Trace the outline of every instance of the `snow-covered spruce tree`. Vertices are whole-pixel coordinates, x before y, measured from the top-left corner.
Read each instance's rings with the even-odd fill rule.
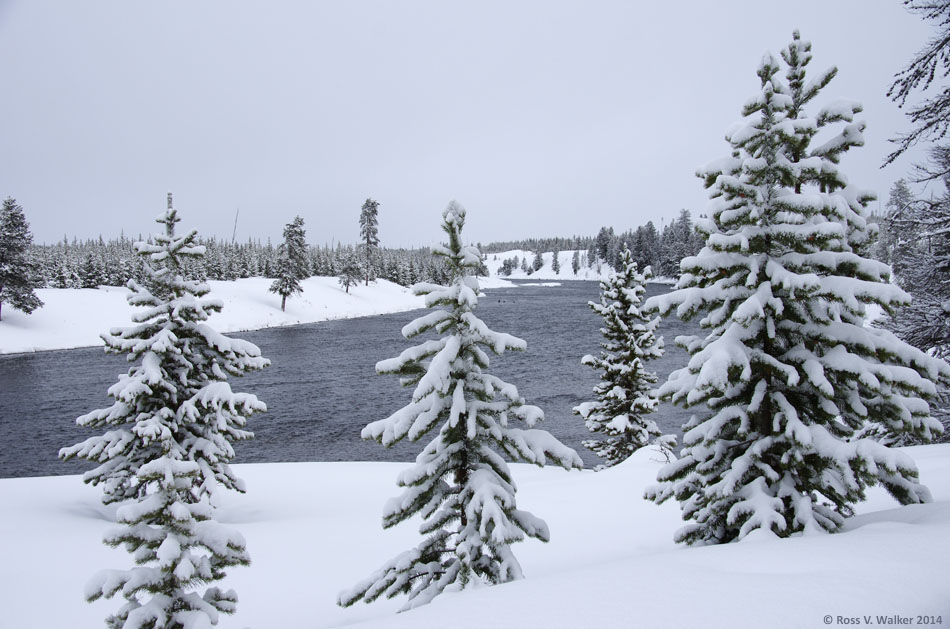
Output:
[[[97,288],[104,283],[103,270],[99,262],[92,253],[86,255],[79,271],[79,275],[82,288]]]
[[[5,303],[16,309],[28,314],[44,304],[35,294],[31,268],[28,252],[33,239],[22,209],[13,198],[9,197],[4,200],[0,215],[0,310]]]
[[[136,242],[137,254],[146,258],[146,285],[130,280],[129,304],[141,308],[133,317],[134,325],[102,335],[108,352],[126,354],[135,365],[108,390],[116,403],[78,418],[79,425],[107,429],[105,433],[59,451],[62,458],[82,457],[99,465],[84,475],[84,482],[103,487],[103,503],[121,502],[116,514],[119,527],[106,533],[103,541],[110,546],[124,545],[138,564],[129,570],[104,570],[85,587],[88,601],[121,593],[127,601],[106,623],[111,629],[202,627],[216,624],[220,613],[233,613],[237,599],[235,593],[210,586],[200,595],[197,587],[222,579],[226,567],[250,563],[242,535],[213,521],[212,503],[219,486],[244,492],[244,483],[233,474],[229,464],[234,455],[232,442],[254,436],[244,428],[248,417],[267,408],[252,394],[232,392],[227,379],[270,364],[253,344],[222,336],[205,323],[210,313],[220,311],[222,302],[206,298],[208,285],[184,279],[179,271],[184,257],[203,255],[204,248],[195,244],[196,232],[179,237],[174,234],[177,212],[171,208],[156,220],[165,226],[165,233],[156,235],[153,243]]]
[[[602,350],[599,358],[588,354],[581,361],[602,373],[603,380],[594,388],[596,401],[583,403],[573,408],[574,412],[584,418],[587,429],[606,438],[583,441],[584,445],[606,461],[605,467],[610,467],[624,460],[638,449],[653,442],[664,448],[675,446],[675,436],[663,436],[658,426],[648,415],[656,410],[658,401],[653,388],[657,381],[656,373],[646,369],[646,361],[663,356],[663,339],[655,334],[661,318],[645,316],[640,307],[646,283],[652,274],[649,266],[640,273],[625,242],[620,253],[620,268],[600,283],[600,303],[589,302],[590,308],[604,319]]]
[[[290,257],[286,255],[286,249],[282,249],[278,255],[277,268],[277,277],[268,290],[281,296],[281,310],[285,311],[287,297],[301,294],[303,290],[298,277],[296,277],[296,269]]]
[[[546,523],[516,506],[514,481],[503,456],[542,465],[551,460],[567,468],[582,468],[580,457],[544,430],[531,428],[544,418],[541,409],[525,404],[515,387],[487,373],[489,353],[526,349],[524,340],[490,330],[475,314],[479,288],[473,273],[481,261],[478,251],[460,240],[466,210],[452,201],[443,213],[448,243],[435,251],[443,257],[453,281],[447,286],[420,283],[413,288],[434,311],[403,327],[403,335],[410,339],[433,330],[439,337],[403,351],[399,357],[377,363],[377,373],[400,375],[403,385],[415,387],[411,402],[388,418],[370,424],[362,430],[363,439],[375,439],[387,447],[405,438],[416,442],[437,427],[437,433],[416,459],[416,465],[400,474],[398,482],[406,491],[384,507],[383,526],[388,528],[419,514],[423,520],[419,532],[427,537],[415,548],[400,554],[355,587],[340,594],[337,603],[346,607],[360,600],[370,602],[382,595],[408,594],[407,609],[426,604],[452,584],[463,587],[475,579],[494,584],[522,578],[522,570],[509,545],[528,536],[546,541],[550,538]],[[510,420],[523,419],[530,429],[509,427]]]
[[[362,275],[362,270],[360,267],[360,263],[355,254],[347,254],[341,259],[341,269],[338,278],[340,284],[348,295],[349,288],[357,285],[359,280]]]
[[[379,245],[378,230],[378,211],[379,203],[371,198],[367,198],[361,209],[360,222],[360,234],[363,241],[365,260],[365,280],[367,287],[373,273],[373,256]]]
[[[674,292],[647,300],[644,309],[691,318],[701,312],[708,336],[676,339],[692,355],[687,367],[672,373],[659,394],[698,411],[686,425],[681,458],[659,470],[658,484],[646,490],[648,498],[660,503],[674,496],[681,503],[686,526],[675,534],[676,541],[697,544],[731,542],[758,530],[781,536],[812,530],[836,531],[869,486],[879,481],[902,505],[930,500],[929,491],[920,484],[913,460],[870,439],[853,438],[868,422],[928,438],[941,427],[930,416],[926,400],[936,392],[932,381],[947,371],[947,365],[907,345],[888,332],[864,327],[865,304],[876,303],[888,310],[907,301],[906,293],[888,282],[889,267],[855,253],[871,238],[863,207],[872,196],[849,185],[836,166],[842,153],[863,143],[864,123],[853,121],[861,106],[840,101],[806,117],[804,108],[835,75],[834,68],[807,82],[804,70],[811,57],[810,48],[797,34],[782,56],[789,68],[783,83],[776,59],[767,54],[758,69],[762,92],[745,106],[746,124],[728,135],[733,154],[699,171],[710,190],[709,219],[699,223],[707,243],[697,256],[683,259],[681,278]],[[814,135],[822,130],[831,138],[819,146],[810,145]],[[833,135],[837,123],[846,123]]]
[[[539,247],[534,256],[531,267],[535,272],[541,270],[544,265],[543,260],[542,253]]]
[[[305,238],[304,221],[300,216],[296,216],[292,222],[286,225],[283,232],[284,241],[278,248],[277,277],[268,290],[281,296],[281,308],[284,312],[288,297],[302,293],[303,289],[300,284],[300,280],[305,279],[309,276],[309,258]]]

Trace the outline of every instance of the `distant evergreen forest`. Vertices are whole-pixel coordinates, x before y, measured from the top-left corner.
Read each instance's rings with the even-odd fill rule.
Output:
[[[54,245],[33,245],[31,251],[34,281],[38,287],[77,288],[93,288],[100,285],[123,286],[132,278],[143,282],[145,273],[142,259],[132,251],[135,240],[123,236],[112,240],[95,239],[82,241],[65,239]],[[228,280],[258,276],[274,278],[278,267],[278,247],[269,242],[265,243],[255,240],[239,243],[223,242],[212,238],[198,241],[207,248],[204,258],[185,261],[185,272],[197,279]],[[405,286],[422,281],[447,282],[442,261],[427,248],[415,249],[392,249],[380,248],[372,252],[369,263],[372,268],[372,276],[386,279]],[[346,267],[364,269],[367,262],[363,249],[358,245],[340,245],[334,246],[308,246],[308,276],[338,276]]]
[[[593,267],[604,262],[616,271],[619,267],[624,242],[633,254],[633,259],[641,270],[650,265],[655,276],[678,277],[680,261],[685,257],[697,254],[704,244],[702,236],[696,232],[689,211],[683,208],[675,220],[665,225],[660,232],[651,221],[639,227],[617,234],[612,227],[602,227],[595,237],[543,238],[490,243],[481,249],[483,253],[491,254],[519,249],[536,253],[568,251],[586,251],[586,256],[575,258],[574,264]],[[525,259],[509,258],[504,261],[501,272],[504,276],[520,266],[530,273],[533,264]],[[564,271],[567,276],[571,271]]]
[[[651,264],[656,275],[676,277],[681,258],[697,253],[703,243],[695,231],[688,211],[683,209],[677,219],[658,231],[652,222],[618,234],[610,227],[602,227],[596,236],[575,236],[568,238],[534,238],[517,241],[493,242],[480,247],[483,254],[488,255],[516,249],[540,253],[571,250],[586,251],[584,262],[588,265],[607,264],[616,269],[622,245],[626,242],[640,268]],[[93,288],[100,285],[123,286],[131,279],[144,280],[144,263],[133,251],[134,240],[123,235],[113,239],[63,240],[55,244],[31,244],[32,276],[36,287],[75,288]],[[422,281],[441,283],[448,281],[442,260],[428,248],[410,249],[374,248],[368,257],[364,246],[339,244],[333,247],[309,245],[308,252],[309,275],[338,276],[347,268],[358,267],[361,276],[370,265],[370,276],[384,279],[406,286]],[[250,239],[242,244],[212,239],[199,240],[207,249],[204,258],[187,262],[189,274],[198,279],[229,280],[258,276],[275,278],[278,262],[278,247],[270,242]]]

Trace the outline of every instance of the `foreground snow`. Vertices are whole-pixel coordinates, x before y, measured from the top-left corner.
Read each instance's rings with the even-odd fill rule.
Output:
[[[944,626],[950,625],[950,581],[946,576],[950,542],[950,444],[905,449],[919,464],[923,482],[932,489],[936,503],[903,507],[876,489],[842,533],[780,540],[756,539],[718,547],[686,548],[674,546],[670,538],[680,524],[677,504],[656,506],[641,499],[644,486],[653,482],[659,463],[655,452],[642,450],[620,466],[597,473],[514,465],[519,505],[547,520],[553,536],[549,545],[531,541],[513,547],[528,577],[520,582],[442,595],[431,605],[396,615],[400,601],[384,601],[343,610],[333,604],[338,593],[420,538],[410,524],[386,532],[379,527],[383,501],[398,493],[393,480],[406,463],[303,463],[239,465],[235,469],[248,483],[248,494],[227,497],[218,518],[244,533],[253,561],[251,568],[232,569],[223,586],[238,590],[238,615],[221,619],[220,628],[295,629],[351,625],[386,628],[451,627],[455,629],[494,627],[651,627],[823,627],[826,614],[840,627],[837,617],[942,615]],[[1,626],[98,628],[119,601],[83,602],[83,585],[99,567],[128,568],[130,555],[98,543],[114,510],[99,505],[99,491],[83,485],[77,476],[0,480],[0,539],[5,540],[0,572]]]

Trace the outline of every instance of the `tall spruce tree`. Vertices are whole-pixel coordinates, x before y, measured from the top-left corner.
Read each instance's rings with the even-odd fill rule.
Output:
[[[300,216],[296,216],[291,223],[286,224],[283,232],[284,242],[278,247],[277,278],[272,284],[269,290],[281,296],[281,310],[285,310],[287,298],[297,294],[301,294],[303,290],[299,280],[309,278],[310,262],[305,238],[304,221]]]
[[[647,416],[657,409],[658,400],[653,388],[657,381],[657,374],[647,369],[646,362],[663,356],[663,339],[655,337],[660,318],[646,316],[640,308],[646,282],[653,274],[648,266],[641,274],[625,242],[620,253],[620,268],[600,283],[600,303],[589,302],[590,308],[604,319],[602,350],[599,357],[587,354],[581,361],[602,373],[602,380],[594,389],[596,401],[583,403],[573,408],[574,412],[584,418],[587,429],[606,438],[583,441],[584,445],[606,461],[605,467],[610,467],[626,459],[638,449],[653,442],[664,448],[675,446],[675,437],[663,435],[656,423]]]
[[[0,309],[5,303],[16,309],[28,314],[44,304],[35,294],[33,276],[29,255],[29,249],[32,243],[32,236],[21,206],[11,197],[6,197],[0,210]],[[2,309],[0,311],[0,319],[2,319]]]
[[[490,330],[475,314],[480,289],[474,273],[481,261],[476,248],[462,245],[461,234],[466,211],[454,201],[443,212],[443,226],[449,242],[435,251],[444,261],[452,281],[446,286],[422,283],[412,287],[434,310],[403,327],[403,335],[410,339],[431,331],[441,336],[406,350],[398,357],[377,363],[377,373],[400,375],[403,385],[416,387],[410,403],[386,419],[371,423],[362,430],[363,439],[374,439],[388,447],[405,438],[415,442],[438,428],[436,435],[417,458],[415,466],[401,473],[397,483],[406,490],[384,508],[383,524],[386,529],[419,514],[423,520],[419,530],[426,537],[416,548],[402,553],[338,598],[339,605],[348,606],[360,600],[370,602],[381,596],[409,595],[405,609],[426,604],[453,583],[463,587],[475,580],[495,584],[522,578],[522,570],[509,546],[527,536],[548,541],[548,527],[542,520],[517,508],[514,482],[504,456],[540,465],[552,460],[566,468],[583,466],[579,456],[544,430],[532,428],[544,418],[541,409],[525,404],[515,387],[488,373],[489,351],[497,355],[507,350],[525,350],[524,340]],[[522,419],[530,429],[510,428],[509,422]]]
[[[84,593],[89,601],[121,593],[127,602],[105,622],[111,629],[157,627],[180,629],[217,624],[219,614],[235,611],[236,593],[209,586],[202,594],[196,588],[223,579],[227,567],[250,563],[242,535],[213,521],[213,502],[219,486],[244,492],[244,484],[230,469],[234,442],[254,436],[245,429],[247,417],[267,409],[254,395],[233,392],[227,379],[270,364],[253,344],[221,335],[205,323],[209,315],[222,309],[221,301],[207,298],[208,284],[184,279],[180,271],[186,258],[204,255],[204,247],[196,245],[196,232],[175,236],[175,225],[179,220],[169,200],[169,209],[156,219],[166,231],[135,245],[138,255],[145,259],[146,283],[129,282],[129,303],[139,308],[130,327],[114,329],[102,336],[108,352],[126,355],[135,365],[108,390],[116,403],[78,418],[79,426],[107,429],[105,433],[59,451],[62,459],[83,458],[99,465],[83,475],[84,482],[103,486],[103,503],[121,503],[116,513],[118,527],[106,533],[104,543],[113,547],[122,545],[135,557],[136,568],[102,571],[89,582]]]
[[[680,340],[691,356],[687,367],[673,373],[660,390],[661,396],[698,411],[686,425],[682,458],[660,469],[657,485],[647,490],[647,497],[659,503],[675,496],[688,524],[675,534],[676,541],[697,544],[731,542],[758,531],[783,537],[803,531],[836,531],[871,484],[880,483],[903,505],[931,500],[910,457],[871,440],[854,438],[868,423],[929,438],[941,428],[930,416],[926,400],[935,393],[933,380],[948,373],[947,365],[905,344],[888,332],[864,327],[865,304],[878,304],[889,310],[908,301],[906,293],[890,283],[888,266],[858,255],[871,238],[864,205],[874,197],[849,185],[837,165],[842,153],[863,144],[864,123],[853,120],[861,108],[856,102],[836,102],[807,117],[804,109],[835,75],[834,68],[806,81],[805,70],[811,58],[810,46],[796,34],[782,56],[788,69],[783,83],[775,57],[766,54],[758,70],[762,92],[744,107],[745,125],[728,135],[733,154],[699,171],[710,191],[709,219],[699,223],[707,244],[697,256],[684,259],[677,291],[647,300],[645,309],[690,318],[702,312],[708,335]],[[819,131],[830,139],[816,147],[811,142]]]
[[[360,233],[364,249],[365,263],[365,281],[367,286],[372,277],[373,261],[373,257],[379,245],[378,230],[378,211],[379,203],[371,198],[367,198],[361,209],[360,222]]]

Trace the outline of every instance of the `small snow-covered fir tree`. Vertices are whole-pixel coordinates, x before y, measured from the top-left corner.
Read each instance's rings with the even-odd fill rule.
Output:
[[[302,293],[303,289],[300,284],[300,280],[305,279],[309,276],[309,261],[305,238],[304,221],[300,216],[296,216],[292,222],[286,225],[283,232],[284,242],[278,247],[277,278],[272,284],[269,290],[281,296],[281,310],[285,311],[286,301],[288,297]]]
[[[544,266],[542,254],[540,247],[535,253],[532,263],[531,267],[535,272],[540,270]]]
[[[362,273],[360,262],[354,254],[348,253],[342,258],[342,265],[338,279],[341,286],[343,287],[348,295],[349,288],[357,285]]]
[[[272,284],[269,291],[276,293],[281,296],[281,310],[285,311],[287,298],[292,296],[301,294],[303,291],[299,278],[295,277],[296,269],[292,259],[286,253],[286,249],[281,248],[278,254],[277,267],[277,278]]]
[[[783,55],[788,69],[783,83],[775,57],[766,54],[758,70],[762,92],[745,106],[746,124],[728,135],[733,153],[700,171],[710,191],[709,219],[699,222],[707,244],[697,256],[683,259],[677,291],[647,300],[644,308],[688,319],[700,313],[708,336],[677,339],[691,354],[688,366],[671,374],[659,394],[698,411],[686,425],[682,458],[662,468],[647,497],[659,503],[676,497],[688,524],[674,535],[677,541],[695,544],[722,543],[744,538],[754,531],[782,536],[811,531],[836,531],[871,484],[880,483],[902,504],[928,501],[931,494],[920,484],[913,460],[870,439],[854,438],[869,423],[929,439],[941,426],[930,417],[927,401],[936,391],[932,380],[947,375],[947,364],[905,344],[889,332],[864,327],[865,304],[878,304],[888,310],[909,300],[901,289],[889,283],[889,267],[860,255],[872,236],[864,206],[873,196],[851,186],[837,166],[842,153],[863,143],[864,123],[853,119],[862,108],[854,102],[835,102],[807,117],[805,108],[836,74],[833,68],[806,82],[805,69],[811,58],[810,46],[796,34]],[[812,138],[821,131],[829,139],[813,147]]]
[[[79,425],[107,429],[105,433],[59,451],[62,458],[82,457],[99,465],[84,475],[84,482],[102,486],[104,503],[121,502],[116,514],[119,527],[105,534],[104,543],[113,546],[124,545],[133,555],[137,566],[128,570],[107,570],[89,582],[85,594],[90,601],[121,593],[128,602],[106,621],[108,626],[117,629],[164,627],[180,629],[217,624],[218,615],[235,610],[236,595],[211,586],[200,595],[195,588],[221,579],[227,567],[249,563],[242,536],[212,520],[212,507],[218,486],[244,492],[243,482],[234,475],[229,464],[234,455],[232,442],[254,436],[245,429],[247,417],[267,409],[253,394],[232,392],[227,378],[269,365],[254,344],[222,336],[205,322],[210,314],[221,310],[221,301],[206,298],[208,285],[182,278],[181,265],[186,257],[203,255],[205,247],[196,245],[196,232],[176,237],[177,212],[170,207],[157,221],[165,226],[165,233],[154,236],[154,243],[136,242],[137,253],[146,259],[146,284],[129,281],[129,303],[139,308],[130,327],[117,328],[102,336],[110,353],[125,353],[135,365],[108,390],[116,403],[78,418]]]
[[[44,304],[36,295],[32,279],[32,271],[28,255],[29,248],[32,243],[32,236],[22,209],[13,198],[9,197],[4,200],[0,215],[0,310],[5,303],[16,309],[28,314]]]
[[[104,281],[103,270],[99,262],[91,252],[85,257],[79,272],[79,275],[82,288],[98,288]]]
[[[403,335],[410,339],[430,331],[440,336],[403,351],[399,357],[377,363],[377,373],[400,375],[403,385],[416,387],[410,403],[386,419],[369,424],[362,430],[363,439],[375,439],[387,447],[405,438],[415,442],[436,429],[437,433],[417,458],[415,466],[404,471],[397,481],[406,491],[386,504],[382,523],[386,529],[419,514],[423,520],[419,532],[427,537],[416,548],[402,553],[338,598],[340,606],[404,594],[410,597],[404,609],[426,604],[451,585],[464,587],[472,581],[500,583],[522,578],[522,569],[509,546],[527,536],[548,541],[548,527],[541,519],[517,508],[514,482],[504,456],[541,465],[551,461],[570,469],[583,466],[579,456],[544,430],[532,428],[544,418],[541,409],[525,404],[515,386],[487,373],[490,353],[526,349],[524,340],[490,330],[475,314],[479,289],[474,273],[481,261],[476,248],[462,245],[461,234],[466,211],[453,201],[443,213],[443,227],[449,242],[435,251],[443,259],[453,282],[446,286],[423,283],[412,287],[434,310],[403,327]],[[514,428],[508,423],[523,419],[529,429]]]
[[[646,362],[663,356],[663,339],[655,336],[661,318],[645,316],[640,307],[646,283],[652,274],[649,266],[640,274],[627,246],[624,242],[619,257],[619,269],[600,282],[600,303],[589,302],[589,306],[604,319],[602,350],[599,357],[588,355],[583,357],[582,362],[601,372],[603,380],[594,389],[596,401],[583,403],[573,408],[574,412],[584,418],[587,429],[606,438],[583,441],[584,445],[606,461],[605,467],[616,465],[638,449],[653,442],[663,448],[669,448],[676,444],[674,436],[663,436],[658,426],[648,415],[655,411],[658,401],[653,388],[657,381],[657,374],[647,369]]]

